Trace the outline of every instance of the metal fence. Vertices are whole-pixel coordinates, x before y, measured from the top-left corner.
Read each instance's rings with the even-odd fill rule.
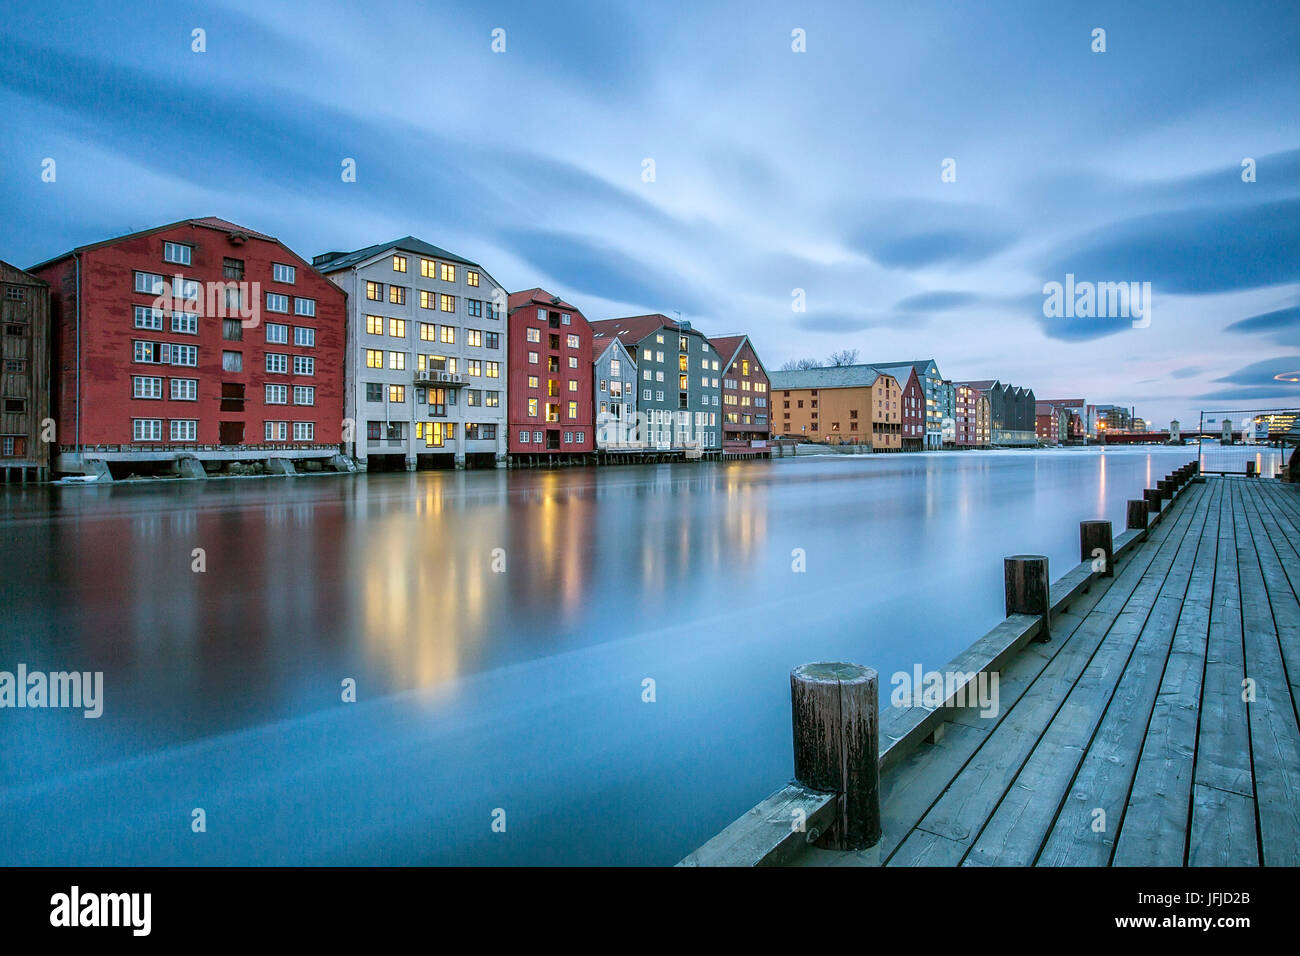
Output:
[[[1264,477],[1275,477],[1283,471],[1300,440],[1300,408],[1276,408],[1268,409],[1202,410],[1198,438],[1200,471],[1209,474],[1254,474]]]

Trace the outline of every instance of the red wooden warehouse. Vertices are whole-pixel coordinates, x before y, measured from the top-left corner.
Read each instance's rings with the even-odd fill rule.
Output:
[[[31,270],[51,284],[54,405],[62,472],[93,472],[105,463],[115,472],[159,462],[198,459],[211,471],[220,462],[262,458],[310,458],[337,450],[343,427],[345,293],[277,239],[211,216],[183,221],[74,249]]]
[[[509,295],[508,346],[509,377],[507,385],[509,433],[508,451],[511,455],[556,458],[594,452],[592,329],[584,315],[574,306],[538,287]]]

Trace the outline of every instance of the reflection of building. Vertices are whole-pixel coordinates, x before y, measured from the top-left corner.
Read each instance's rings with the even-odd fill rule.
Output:
[[[686,322],[678,322],[660,313],[603,320],[591,323],[594,334],[617,336],[635,359],[639,376],[638,412],[644,416],[648,448],[661,450],[718,450],[721,446],[721,357],[705,336]]]
[[[900,451],[902,446],[902,391],[896,378],[871,366],[855,365],[772,372],[773,398],[781,403],[781,434],[834,444],[869,444],[873,451]]]
[[[56,436],[42,433],[50,413],[50,287],[44,280],[0,261],[0,283],[3,287],[0,310],[3,328],[3,394],[0,398],[0,473],[5,481],[30,477],[40,480],[47,479],[50,462],[49,445]]]
[[[509,450],[512,454],[541,455],[581,454],[593,450],[595,444],[592,378],[592,333],[588,321],[577,308],[538,287],[509,295]]]
[[[941,379],[938,390],[942,447],[949,448],[956,446],[956,385],[951,381]]]
[[[58,470],[68,472],[149,471],[178,466],[181,459],[221,462],[275,458],[327,458],[338,452],[344,417],[345,294],[277,239],[217,218],[185,220],[75,249],[32,269],[50,284],[54,343],[54,397],[60,449]]]
[[[769,377],[747,335],[731,335],[709,339],[721,358],[723,413],[722,417],[724,454],[767,457],[771,453],[765,448],[770,434]]]
[[[507,391],[505,291],[479,265],[412,236],[347,253],[331,252],[316,256],[313,262],[348,294],[349,328],[347,415],[357,424],[350,452],[361,465],[415,469],[420,461],[431,465],[505,464]]]
[[[595,335],[593,339],[593,381],[596,422],[595,444],[599,450],[642,450],[646,446],[637,432],[637,367],[631,354],[616,335]]]

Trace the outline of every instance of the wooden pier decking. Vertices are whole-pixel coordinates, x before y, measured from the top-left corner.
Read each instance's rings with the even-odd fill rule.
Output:
[[[1116,564],[1114,578],[1097,579],[1052,621],[1050,642],[1028,644],[1000,668],[997,713],[983,718],[975,709],[955,710],[932,742],[921,743],[893,766],[882,766],[880,807],[883,838],[872,850],[839,853],[805,845],[790,862],[796,865],[982,866],[1073,865],[1243,866],[1300,864],[1300,488],[1266,479],[1214,478],[1190,484],[1149,536]]]

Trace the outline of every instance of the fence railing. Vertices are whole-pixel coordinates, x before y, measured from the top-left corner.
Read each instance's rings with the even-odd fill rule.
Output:
[[[1295,429],[1300,419],[1300,408],[1275,408],[1271,409],[1207,410],[1201,412],[1198,445],[1199,464],[1201,473],[1251,475],[1272,478],[1282,472],[1300,436]]]

